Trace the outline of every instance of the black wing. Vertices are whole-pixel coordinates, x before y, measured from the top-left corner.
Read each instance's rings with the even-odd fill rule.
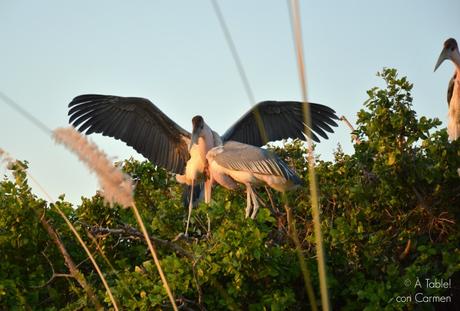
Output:
[[[305,140],[304,132],[304,119],[303,115],[302,102],[288,101],[265,101],[259,103],[239,119],[233,126],[228,129],[222,137],[223,141],[227,141],[232,140],[256,146],[261,146],[267,143],[261,137],[255,116],[255,109],[259,111],[268,141],[273,141],[290,138],[297,138]],[[312,122],[312,137],[314,141],[319,142],[318,135],[326,139],[328,138],[326,132],[333,133],[331,126],[338,126],[334,120],[339,120],[334,110],[326,106],[309,102]]]
[[[450,106],[450,101],[452,97],[453,94],[454,82],[456,78],[457,73],[456,72],[449,82],[448,88],[447,97],[448,106]]]
[[[185,168],[186,162],[189,158],[188,145],[190,138],[190,133],[183,129],[168,117],[151,102],[143,98],[87,94],[75,97],[69,105],[69,122],[81,132],[87,134],[98,133],[121,140],[131,146],[154,164],[162,167],[172,172],[182,174]]]

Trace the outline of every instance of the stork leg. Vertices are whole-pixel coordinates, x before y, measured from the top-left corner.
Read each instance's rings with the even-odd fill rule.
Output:
[[[247,204],[245,217],[248,218],[250,216],[252,207],[251,205],[251,201],[252,189],[250,185],[251,184],[247,184],[246,186],[247,200]]]
[[[210,178],[205,181],[204,193],[205,199],[205,203],[208,204],[209,204],[211,200],[212,188],[212,187],[214,180],[212,176]]]
[[[188,231],[191,214],[193,205],[193,197],[194,183],[194,179],[192,179],[191,188],[190,198],[189,202],[189,206],[187,222],[186,226],[185,235],[186,236],[188,235]]]
[[[253,202],[253,208],[251,218],[254,219],[255,219],[259,208],[259,205],[257,197],[255,192],[252,189],[251,194]]]

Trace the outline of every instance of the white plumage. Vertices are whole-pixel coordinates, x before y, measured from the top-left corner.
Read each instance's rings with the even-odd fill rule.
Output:
[[[300,179],[292,169],[284,162],[275,155],[264,149],[257,147],[233,141],[228,141],[222,146],[215,147],[208,151],[206,157],[209,164],[209,170],[211,182],[216,182],[228,189],[233,190],[237,188],[237,182],[245,185],[247,197],[246,216],[255,219],[259,206],[256,194],[252,187],[260,185],[267,185],[278,191],[283,192],[297,188],[301,183]],[[206,198],[207,204],[210,198]]]
[[[442,51],[435,66],[435,71],[442,64],[444,60],[448,59],[452,61],[455,66],[455,72],[452,78],[449,83],[447,95],[448,107],[448,124],[447,129],[450,141],[457,140],[460,136],[460,55],[457,42],[454,38],[450,38],[445,41],[443,50]]]
[[[457,65],[455,78],[453,78],[453,85],[452,96],[449,103],[448,119],[449,119],[447,131],[448,131],[450,141],[451,140],[457,140],[460,136],[460,66]]]

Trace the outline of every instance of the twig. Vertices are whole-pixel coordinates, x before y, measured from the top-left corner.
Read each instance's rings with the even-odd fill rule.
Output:
[[[56,273],[54,269],[54,267],[52,263],[43,251],[42,254],[48,262],[50,266],[52,271],[52,275],[48,281],[44,284],[39,286],[31,286],[31,288],[36,288],[36,289],[45,287],[49,285],[55,278],[60,277],[74,278],[74,275],[66,273]]]
[[[139,225],[147,243],[149,249],[153,258],[161,279],[164,287],[170,300],[172,306],[175,311],[179,310],[178,309],[175,300],[166,278],[161,267],[156,250],[150,238],[146,228],[143,222],[135,203],[133,201],[132,207],[135,217]]]
[[[342,115],[340,118],[340,120],[344,122],[351,130],[353,132],[355,131],[354,127],[352,125],[347,119],[346,117]],[[352,133],[352,138],[355,142],[356,144],[360,144],[361,142],[357,135],[353,134]]]
[[[59,250],[63,256],[66,265],[69,269],[70,273],[85,291],[88,296],[93,302],[97,309],[101,309],[102,307],[95,294],[86,280],[83,274],[80,272],[67,251],[64,245],[60,239],[58,235],[45,218],[39,217],[41,223],[50,236],[52,240]],[[54,274],[54,268],[53,271]]]
[[[89,231],[87,229],[87,234],[90,239],[91,239],[97,250],[105,261],[112,271],[113,274],[118,277],[118,273],[105,254],[98,241],[94,235]],[[132,299],[136,299],[135,298],[132,292],[127,285],[123,278],[118,278],[123,287],[130,295]]]
[[[198,279],[196,271],[196,267],[197,261],[195,261],[192,266],[193,277],[195,285],[197,289],[198,295],[198,304],[200,308],[201,311],[206,310],[203,305],[203,292],[201,287],[198,281]]]
[[[108,234],[122,235],[139,239],[145,239],[143,233],[132,227],[127,225],[121,228],[109,228],[89,226],[88,224],[83,223],[93,235]],[[168,248],[172,250],[179,255],[183,257],[186,257],[194,260],[194,256],[183,248],[168,240],[165,240],[149,235],[150,240],[158,244]]]
[[[407,256],[409,253],[411,245],[411,239],[408,239],[407,244],[406,242],[406,246],[404,250],[401,254],[399,258],[401,260],[402,260],[407,257]]]
[[[281,214],[279,210],[275,205],[272,197],[270,189],[266,186],[265,185],[265,189],[270,202],[270,208],[274,216],[277,217]]]

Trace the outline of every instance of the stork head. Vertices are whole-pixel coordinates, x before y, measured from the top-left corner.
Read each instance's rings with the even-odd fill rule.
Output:
[[[455,39],[451,38],[450,38],[445,41],[443,50],[442,50],[440,55],[435,66],[434,72],[435,71],[436,71],[438,67],[442,64],[444,60],[449,59],[453,61],[454,61],[454,57],[458,55],[455,54],[459,54],[458,45]]]
[[[203,136],[203,130],[205,126],[205,123],[202,117],[198,115],[192,118],[192,131],[191,142],[189,148],[190,149],[193,145],[198,143],[198,141],[199,137]]]

